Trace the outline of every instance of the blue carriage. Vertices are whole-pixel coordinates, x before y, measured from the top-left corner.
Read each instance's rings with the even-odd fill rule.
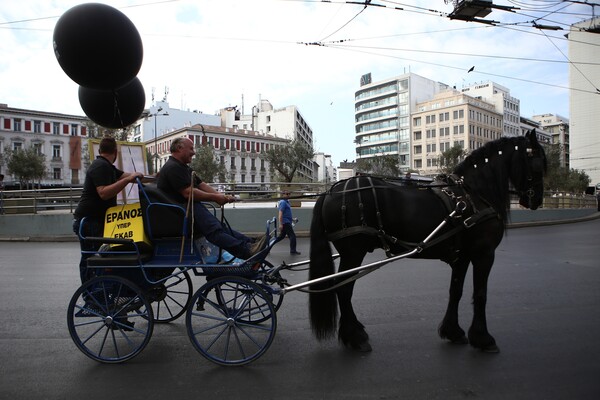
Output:
[[[171,322],[185,314],[187,334],[196,350],[209,360],[222,365],[244,365],[260,357],[269,347],[273,340],[277,325],[276,312],[284,298],[279,290],[285,284],[279,269],[269,263],[266,258],[277,239],[276,217],[266,222],[265,234],[268,239],[263,250],[246,260],[239,259],[213,245],[201,237],[195,237],[185,207],[172,201],[154,185],[138,183],[139,195],[144,227],[150,243],[136,242],[129,238],[85,237],[81,239],[102,243],[100,250],[89,255],[87,263],[94,276],[76,290],[69,304],[67,318],[69,332],[77,347],[90,358],[105,363],[118,363],[131,359],[140,353],[149,343],[155,324]],[[206,277],[206,283],[194,293],[191,275]]]

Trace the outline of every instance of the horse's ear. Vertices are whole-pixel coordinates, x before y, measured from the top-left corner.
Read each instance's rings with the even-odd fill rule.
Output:
[[[529,140],[532,145],[538,144],[536,132],[535,128],[534,128],[527,133],[526,136]]]

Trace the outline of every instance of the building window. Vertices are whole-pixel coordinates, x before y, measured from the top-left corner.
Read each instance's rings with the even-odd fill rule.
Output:
[[[236,168],[236,162],[235,157],[232,156],[230,160],[230,169],[235,170]]]
[[[416,117],[414,118],[413,119],[413,126],[421,126],[421,117]]]
[[[416,131],[415,133],[414,131],[413,137],[414,135],[414,140],[421,140],[422,138],[422,132],[420,131]]]
[[[22,149],[22,143],[20,142],[13,142],[13,151],[18,151]]]
[[[422,160],[420,159],[415,159],[414,162],[414,168],[417,169],[421,169],[422,167]]]
[[[61,158],[61,146],[59,145],[53,145],[53,152],[52,154],[53,160],[60,160]]]
[[[72,124],[71,127],[71,133],[70,131],[71,136],[77,136],[78,132],[78,125],[76,124]]]
[[[40,143],[34,143],[33,146],[34,153],[38,155],[42,155],[42,144]]]
[[[21,131],[21,119],[14,119],[13,128],[14,131]]]
[[[53,179],[58,180],[62,179],[61,176],[61,168],[54,168],[53,171]]]
[[[59,135],[60,133],[60,123],[56,122],[54,122],[53,125],[53,134],[55,135]]]
[[[34,133],[41,133],[41,121],[37,120],[38,121],[34,121]]]
[[[422,152],[422,146],[420,145],[416,145],[418,146],[414,146],[414,153],[417,154],[421,154]]]

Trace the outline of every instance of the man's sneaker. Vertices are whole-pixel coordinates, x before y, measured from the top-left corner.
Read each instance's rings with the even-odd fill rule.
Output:
[[[301,255],[301,252],[295,251],[294,252],[290,252],[291,255]]]
[[[258,240],[249,247],[250,255],[251,258],[253,256],[262,250],[265,246],[267,236],[265,235]]]

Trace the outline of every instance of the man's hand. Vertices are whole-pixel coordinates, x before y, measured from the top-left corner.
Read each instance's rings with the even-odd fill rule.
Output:
[[[136,178],[139,178],[140,180],[144,178],[144,174],[140,172],[131,172],[129,178],[131,183],[135,183],[136,182]]]
[[[235,197],[231,195],[221,194],[220,193],[216,196],[215,201],[216,203],[220,205],[223,205],[235,201]]]

